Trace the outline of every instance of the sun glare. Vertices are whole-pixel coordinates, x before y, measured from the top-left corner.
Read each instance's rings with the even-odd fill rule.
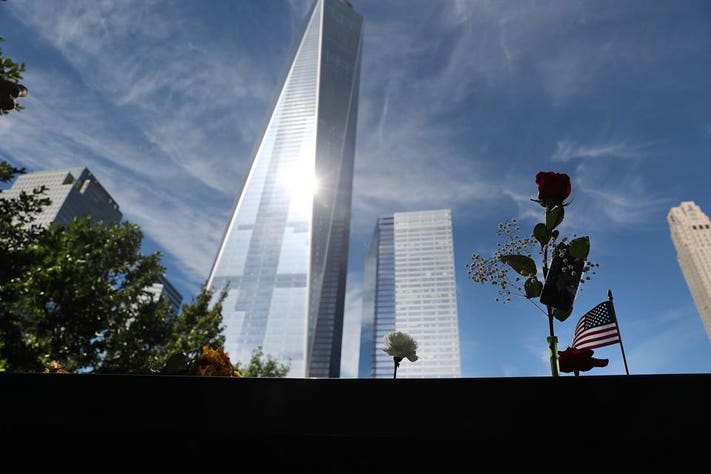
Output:
[[[318,181],[313,169],[307,166],[293,166],[286,169],[280,177],[280,181],[284,187],[289,191],[291,206],[300,211],[308,212],[313,202],[314,197],[318,191]]]

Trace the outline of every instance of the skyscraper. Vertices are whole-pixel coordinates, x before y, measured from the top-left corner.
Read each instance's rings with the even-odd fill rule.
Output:
[[[101,220],[108,223],[117,223],[121,221],[122,215],[116,202],[87,168],[82,167],[39,171],[21,175],[16,179],[11,188],[3,192],[3,197],[7,199],[16,197],[23,191],[31,193],[33,189],[46,185],[47,189],[44,195],[51,200],[51,204],[44,208],[34,223],[46,226],[53,222],[65,225],[69,224],[74,217],[88,215],[95,221]]]
[[[146,289],[152,297],[154,301],[158,301],[162,297],[166,298],[175,312],[179,314],[181,310],[181,306],[183,297],[180,293],[165,276],[161,276],[159,281],[150,286]]]
[[[415,363],[403,362],[398,370],[398,378],[448,378],[461,376],[451,213],[450,209],[411,212],[398,212],[378,219],[366,262],[364,274],[363,305],[359,367],[359,378],[391,378],[393,373],[393,359],[382,350],[384,336],[395,330],[406,332],[418,342],[418,359]]]
[[[698,205],[691,201],[686,201],[670,210],[667,217],[671,233],[671,237],[677,253],[677,259],[708,336],[711,340],[711,221]]]
[[[234,209],[208,279],[208,285],[216,289],[216,294],[228,283],[230,288],[222,309],[226,340],[225,349],[233,360],[248,361],[253,349],[259,346],[282,362],[290,362],[289,377],[339,377],[355,144],[362,35],[362,18],[346,0],[316,0],[257,149],[248,175]]]

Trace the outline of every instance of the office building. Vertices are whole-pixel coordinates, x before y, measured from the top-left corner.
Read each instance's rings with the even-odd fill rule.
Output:
[[[8,199],[17,197],[21,192],[32,193],[33,189],[43,186],[47,188],[43,196],[47,197],[52,201],[38,216],[35,224],[46,226],[53,222],[64,225],[68,225],[74,217],[89,215],[96,221],[103,221],[109,223],[117,223],[121,221],[122,215],[118,205],[89,170],[84,167],[77,167],[64,169],[39,171],[20,175],[15,181],[10,189],[3,191],[2,197]]]
[[[414,338],[418,344],[417,354],[419,358],[416,362],[403,361],[398,369],[398,378],[453,378],[461,375],[451,210],[430,210],[411,212],[399,212],[378,219],[367,257],[364,273],[363,304],[359,369],[359,378],[393,378],[394,360],[382,350],[384,336],[395,330],[405,332]]]
[[[152,297],[154,301],[158,301],[163,296],[169,303],[175,312],[179,314],[181,310],[181,306],[183,297],[177,289],[169,282],[165,276],[161,276],[160,280],[146,289]]]
[[[230,288],[223,306],[225,349],[233,360],[247,362],[254,348],[261,346],[265,353],[291,365],[288,377],[340,377],[343,313],[345,294],[360,66],[362,18],[345,0],[317,0],[313,7],[253,158],[250,170],[237,201],[209,276],[208,283],[218,293],[228,283]]]
[[[678,262],[709,338],[711,340],[711,221],[698,205],[691,201],[686,201],[670,210],[667,217],[670,228],[672,241],[676,249]]]

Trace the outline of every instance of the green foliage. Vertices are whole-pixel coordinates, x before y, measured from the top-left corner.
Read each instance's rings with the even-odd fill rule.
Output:
[[[1,47],[0,50],[0,78],[13,82],[21,80],[26,69],[25,63],[16,63],[11,59],[3,55]],[[0,43],[5,39],[0,35]]]
[[[573,309],[572,307],[566,310],[562,310],[556,307],[552,308],[552,315],[558,320],[562,322],[566,320],[571,314]]]
[[[6,198],[0,189],[0,360],[0,371],[10,369],[9,358],[23,366],[39,368],[35,357],[27,353],[21,332],[18,328],[20,315],[14,312],[22,297],[19,288],[23,281],[23,276],[27,273],[34,263],[32,247],[45,231],[42,227],[34,224],[37,214],[51,202],[42,194],[47,190],[43,187],[34,189],[31,193],[24,192],[13,198]],[[12,166],[3,160],[0,164],[0,182],[10,182],[18,175],[23,174],[26,170]]]
[[[243,369],[240,362],[234,363],[234,368],[241,373],[243,377],[276,377],[278,378],[286,376],[290,369],[290,363],[280,363],[271,355],[265,355],[261,346],[254,349],[249,364]]]
[[[512,294],[525,295],[520,276],[513,278],[509,276],[509,270],[515,269],[508,262],[524,262],[526,259],[509,259],[513,255],[527,258],[532,263],[537,241],[535,237],[526,237],[522,238],[517,235],[520,229],[515,218],[498,225],[497,236],[505,238],[504,243],[497,243],[497,249],[491,257],[484,257],[476,253],[472,253],[472,261],[468,266],[468,273],[473,282],[483,284],[489,284],[498,287],[499,296],[495,301],[509,302]],[[531,270],[530,263],[522,266],[525,275],[518,273],[526,278]],[[534,262],[533,274],[536,274]]]
[[[22,110],[22,106],[16,101],[17,97],[26,95],[27,89],[19,83],[25,71],[25,63],[15,63],[12,59],[4,56],[0,48],[0,115],[8,114],[10,110]],[[0,43],[5,39],[0,35]]]
[[[189,303],[183,305],[181,314],[172,326],[170,341],[167,345],[162,364],[163,372],[175,374],[195,374],[195,365],[202,346],[221,347],[224,343],[224,337],[221,333],[222,327],[222,305],[227,295],[227,285],[222,289],[215,303],[210,308],[210,302],[213,298],[214,290],[203,285],[198,295]]]
[[[11,199],[0,196],[0,334],[0,371],[40,372],[54,361],[69,372],[194,374],[198,355],[203,346],[221,347],[224,343],[222,332],[222,305],[227,295],[226,285],[212,305],[214,290],[203,285],[198,295],[177,314],[165,299],[155,301],[147,289],[165,273],[159,252],[144,256],[140,251],[143,235],[139,227],[132,223],[110,224],[92,221],[89,217],[75,219],[67,226],[53,224],[46,228],[34,224],[36,217],[50,201],[44,195],[44,187]],[[254,350],[249,364],[241,372],[247,377],[284,377],[291,367],[263,354],[261,347]],[[25,171],[2,161],[0,165],[0,181],[8,182]]]
[[[513,255],[503,255],[499,258],[502,262],[510,266],[518,273],[523,276],[532,276],[536,275],[537,271],[535,262],[530,257],[515,254]]]
[[[568,245],[568,251],[572,257],[582,259],[586,259],[589,253],[590,247],[589,236],[584,236],[571,240]]]
[[[563,221],[564,217],[564,208],[562,205],[558,205],[551,208],[547,209],[545,215],[546,221],[545,225],[547,229],[552,231],[554,229]],[[544,245],[544,243],[541,244]]]
[[[534,236],[541,246],[545,245],[551,238],[552,233],[544,223],[539,223],[534,227],[533,234]]]
[[[82,371],[101,373],[157,373],[169,371],[169,361],[182,357],[186,363],[193,362],[203,344],[221,345],[225,339],[220,335],[222,319],[221,306],[227,291],[222,292],[216,304],[209,307],[213,292],[203,287],[195,301],[185,305],[179,316],[164,298],[156,301],[147,290],[166,271],[160,263],[160,252],[144,256],[140,251],[143,235],[139,227],[131,223],[111,224],[93,222],[87,217],[73,220],[67,227],[53,224],[46,228],[33,224],[37,215],[50,201],[43,196],[44,188],[12,198],[4,198],[0,190],[0,338],[0,371],[41,371],[53,360],[70,372]],[[7,182],[25,171],[0,161],[0,181]]]
[[[542,290],[543,285],[534,275],[526,280],[524,284],[525,294],[526,298],[530,299],[540,297]]]
[[[159,263],[160,253],[145,256],[140,253],[142,233],[136,225],[128,223],[110,224],[93,222],[89,217],[76,218],[67,226],[52,224],[30,248],[32,264],[15,287],[21,298],[15,312],[22,315],[20,327],[28,348],[43,366],[53,360],[60,361],[63,367],[72,373],[78,370],[105,371],[129,371],[127,366],[116,361],[128,359],[115,343],[114,336],[137,345],[146,336],[138,330],[147,317],[161,318],[166,315],[149,314],[148,309],[153,308],[155,314],[160,307],[151,303],[146,288],[158,281],[165,270]],[[28,370],[32,367],[12,367],[13,370]],[[147,368],[140,365],[134,368],[138,371]]]

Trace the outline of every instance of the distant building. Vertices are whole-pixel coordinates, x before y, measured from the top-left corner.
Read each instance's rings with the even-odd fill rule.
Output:
[[[677,253],[677,259],[708,336],[711,340],[711,221],[698,205],[691,201],[686,201],[670,210],[667,217],[671,233],[671,237]]]
[[[33,189],[46,185],[47,189],[44,195],[51,200],[51,204],[44,209],[34,223],[46,226],[53,222],[64,225],[68,225],[74,217],[89,215],[96,221],[103,221],[109,223],[117,223],[121,221],[122,215],[118,205],[89,170],[84,167],[63,169],[39,171],[21,175],[16,179],[11,188],[2,192],[2,197],[8,199],[17,197],[22,191],[31,193]]]
[[[395,330],[406,332],[417,341],[419,359],[413,363],[405,360],[398,369],[398,378],[449,378],[461,376],[455,272],[451,214],[451,210],[430,210],[432,211],[400,212],[378,219],[366,262],[364,275],[363,306],[359,368],[359,378],[393,378],[393,359],[382,350],[384,336]]]
[[[161,280],[146,289],[153,295],[154,302],[156,301],[161,297],[165,297],[171,305],[175,312],[179,314],[180,312],[183,297],[173,285],[163,276],[161,276]]]

